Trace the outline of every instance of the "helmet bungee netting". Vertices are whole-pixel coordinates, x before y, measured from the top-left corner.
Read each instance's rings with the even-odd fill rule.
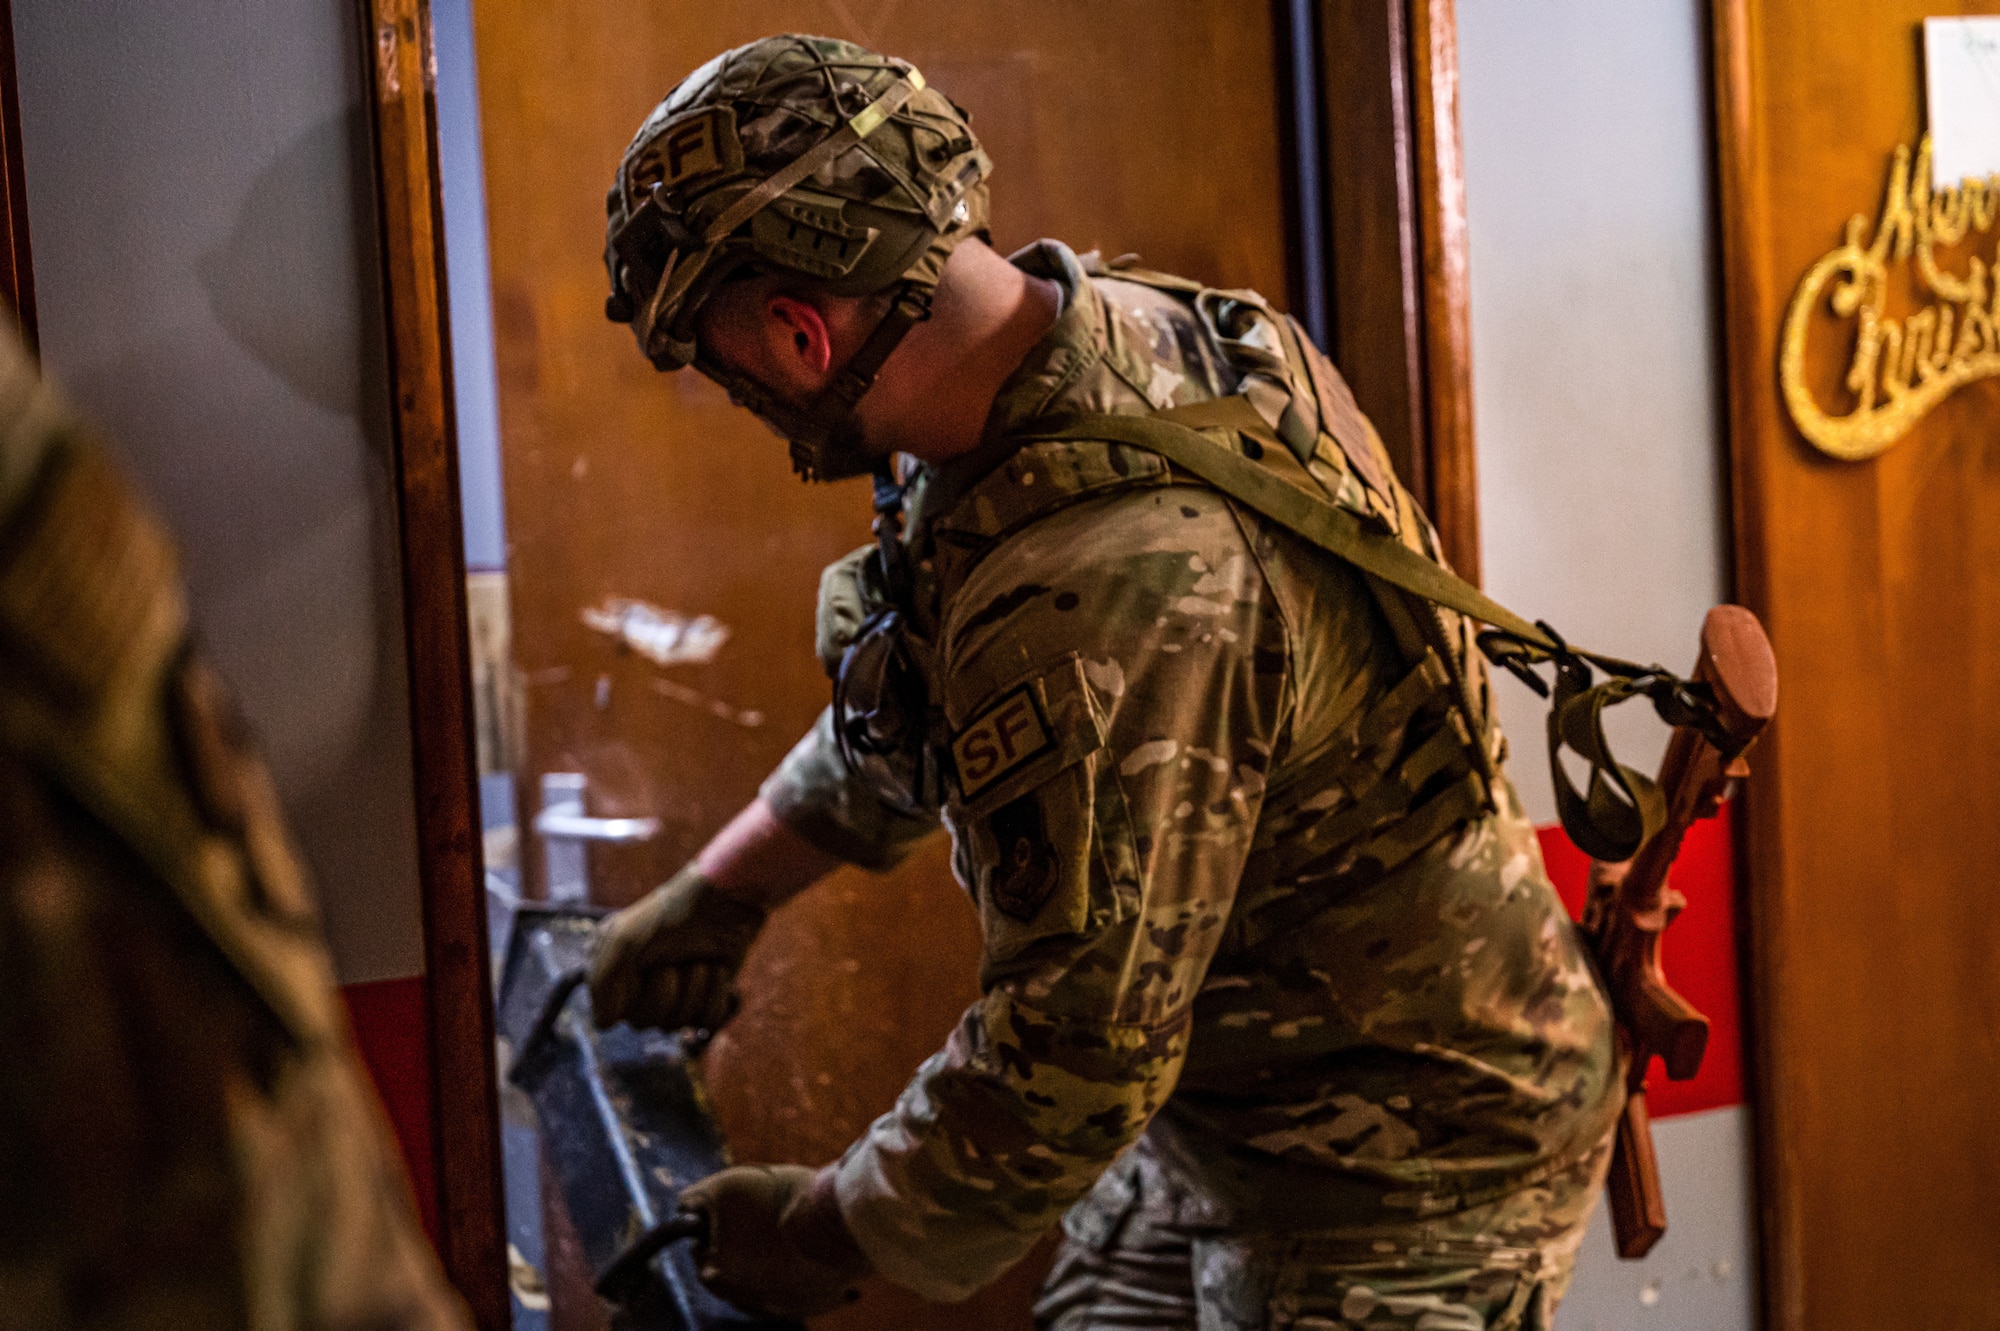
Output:
[[[627,148],[607,200],[608,317],[631,326],[641,349],[661,371],[696,366],[791,440],[794,467],[808,479],[835,479],[868,471],[875,463],[862,442],[853,409],[903,335],[926,316],[945,263],[957,243],[986,229],[988,159],[970,130],[967,116],[908,63],[835,39],[784,34],[725,52],[688,76],[654,109]],[[886,295],[886,311],[869,336],[811,403],[794,404],[703,350],[695,331],[702,306],[730,279],[761,273],[787,275],[835,296]]]

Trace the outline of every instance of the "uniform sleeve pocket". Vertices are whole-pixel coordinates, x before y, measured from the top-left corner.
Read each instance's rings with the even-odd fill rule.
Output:
[[[957,805],[967,821],[984,817],[1104,747],[1109,726],[1085,678],[1079,656],[1072,652],[1053,667],[996,691],[953,728],[950,749],[958,785]]]
[[[960,790],[951,819],[962,840],[962,870],[979,906],[989,962],[1005,960],[1039,938],[1087,932],[1125,913],[1119,904],[1137,891],[1121,885],[1113,868],[1132,863],[1130,826],[1114,775],[1100,771],[1109,726],[1083,674],[1080,659],[1072,653],[1054,666],[995,691],[954,729],[951,747]]]

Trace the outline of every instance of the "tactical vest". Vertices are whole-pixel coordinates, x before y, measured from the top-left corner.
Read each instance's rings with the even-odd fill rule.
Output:
[[[902,493],[885,466],[877,474],[878,542],[831,567],[822,583],[819,651],[836,683],[836,714],[859,642],[894,640],[894,683],[874,690],[878,697],[896,693],[894,745],[872,748],[894,770],[892,804],[912,813],[954,801],[949,727],[929,682],[943,609],[976,564],[1014,534],[1058,509],[1126,489],[1199,482],[1353,566],[1365,577],[1409,671],[1305,776],[1338,783],[1352,798],[1303,834],[1289,832],[1284,846],[1257,846],[1245,871],[1242,904],[1303,868],[1387,872],[1456,825],[1494,809],[1504,742],[1496,727],[1485,661],[1499,663],[1553,703],[1546,732],[1557,811],[1572,842],[1596,860],[1626,861],[1665,820],[1664,797],[1651,777],[1616,762],[1603,730],[1603,712],[1623,700],[1646,696],[1668,726],[1693,726],[1726,754],[1736,751],[1709,687],[1664,670],[1573,647],[1544,622],[1529,623],[1446,568],[1434,528],[1393,472],[1385,449],[1338,372],[1295,323],[1254,292],[1217,290],[1165,274],[1115,266],[1094,272],[1152,288],[1186,304],[1236,374],[1236,391],[1216,399],[1144,414],[1072,415],[987,442],[923,484],[908,540],[896,535]],[[1559,757],[1567,747],[1591,773],[1580,790]],[[837,715],[834,728],[847,752],[848,718]],[[1533,667],[1554,664],[1554,689]],[[1288,926],[1274,911],[1268,932]]]
[[[1106,274],[1168,293],[1189,307],[1237,374],[1236,394],[1147,415],[1102,415],[1062,419],[997,443],[1009,458],[1031,457],[1058,483],[1024,486],[991,472],[913,531],[918,604],[946,602],[976,564],[1008,537],[1065,506],[1126,489],[1181,483],[1205,484],[1344,558],[1349,553],[1299,526],[1299,514],[1338,515],[1443,571],[1436,531],[1395,474],[1383,446],[1336,369],[1291,320],[1251,291],[1218,291],[1167,275],[1121,267]],[[1495,808],[1494,784],[1502,747],[1474,626],[1467,618],[1362,567],[1364,576],[1407,664],[1407,674],[1293,779],[1345,790],[1351,798],[1281,844],[1254,843],[1239,894],[1237,943],[1249,945],[1291,925],[1288,911],[1260,911],[1261,898],[1306,905],[1283,885],[1307,865],[1386,874],[1449,829]],[[920,644],[937,631],[936,613],[912,616]],[[1300,510],[1273,512],[1272,496]]]

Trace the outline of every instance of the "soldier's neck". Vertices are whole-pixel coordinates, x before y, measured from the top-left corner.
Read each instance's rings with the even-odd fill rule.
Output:
[[[903,452],[935,464],[976,448],[998,391],[1057,319],[1061,303],[1060,288],[1054,282],[1027,275],[979,241],[961,243],[947,262],[929,320],[910,331],[861,402],[860,414],[869,442],[886,451]]]

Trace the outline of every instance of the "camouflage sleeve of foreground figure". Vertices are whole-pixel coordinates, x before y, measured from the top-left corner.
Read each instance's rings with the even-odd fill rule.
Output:
[[[190,652],[174,552],[164,533],[39,379],[18,343],[0,338],[0,834],[0,1246],[0,1328],[381,1328],[385,1331],[459,1331],[470,1326],[421,1235],[372,1089],[354,1054],[308,892],[263,765],[246,746],[220,683]]]
[[[945,628],[944,693],[961,793],[950,809],[959,874],[976,896],[985,937],[982,999],[838,1167],[837,1192],[852,1233],[884,1275],[933,1299],[961,1299],[1017,1261],[1139,1133],[1172,1092],[1185,1057],[1193,1002],[1227,919],[1293,693],[1284,618],[1227,502],[1208,490],[1165,487],[1060,511],[987,558],[955,597]]]

